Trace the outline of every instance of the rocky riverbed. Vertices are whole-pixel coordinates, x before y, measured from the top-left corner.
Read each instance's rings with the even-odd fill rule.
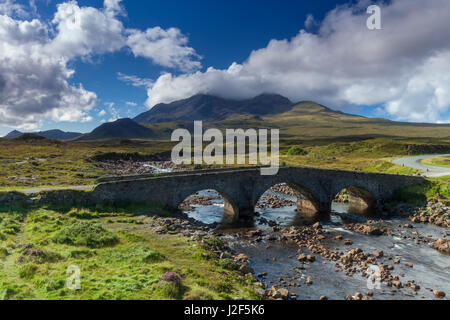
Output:
[[[220,221],[223,208],[223,200],[214,191],[200,192],[194,197],[187,213],[190,217],[212,223],[208,236],[213,232],[227,244],[226,257],[232,258],[243,274],[253,273],[263,289],[266,299],[341,299],[354,300],[381,299],[447,299],[450,291],[450,268],[449,243],[450,231],[445,227],[448,219],[447,206],[441,202],[429,202],[426,208],[416,208],[417,212],[412,212],[410,207],[398,208],[400,217],[386,219],[357,217],[357,222],[349,214],[349,220],[341,219],[347,209],[344,204],[336,204],[335,209],[340,212],[321,222],[306,225],[297,218],[295,192],[290,193],[282,186],[265,194],[258,205],[259,216],[255,220],[254,224],[244,229],[222,230]],[[424,211],[427,218],[436,217],[425,221]],[[428,223],[437,220],[437,225]],[[416,221],[416,215],[423,218]],[[279,194],[288,193],[285,197]],[[386,211],[382,216],[389,215]]]
[[[410,218],[411,221],[417,223],[424,223],[433,224],[441,227],[450,228],[450,201],[444,200],[432,200],[428,202],[426,206],[415,211]]]
[[[105,171],[108,175],[115,176],[139,175],[144,174],[151,174],[163,172],[172,172],[181,171],[182,169],[177,166],[169,161],[153,161],[131,160],[103,160],[96,163],[97,167]]]

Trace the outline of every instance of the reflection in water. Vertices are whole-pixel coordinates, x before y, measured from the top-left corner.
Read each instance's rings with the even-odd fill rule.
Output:
[[[210,197],[215,198],[210,201],[213,204],[208,206],[195,204],[191,205],[196,210],[192,211],[184,211],[189,217],[202,222],[206,224],[220,224],[224,218],[224,201],[222,197],[214,190],[201,190],[196,195],[200,197]]]

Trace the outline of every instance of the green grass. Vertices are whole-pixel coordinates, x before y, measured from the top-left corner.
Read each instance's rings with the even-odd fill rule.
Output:
[[[96,180],[100,177],[107,176],[112,173],[99,168],[94,161],[89,161],[92,157],[112,152],[121,153],[129,153],[152,154],[171,150],[172,143],[168,141],[134,141],[130,144],[121,144],[113,141],[105,142],[80,143],[68,142],[55,142],[50,140],[36,141],[38,142],[15,141],[0,139],[0,191],[7,191],[35,187],[45,187],[83,185],[89,185],[96,184]]]
[[[281,132],[280,148],[281,154],[280,163],[293,166],[302,165],[325,168],[368,171],[379,170],[390,173],[403,172],[397,168],[384,170],[385,164],[381,166],[375,162],[385,158],[422,154],[429,154],[450,152],[450,142],[446,137],[450,136],[450,126],[432,126],[412,124],[394,124],[388,121],[370,120],[364,118],[325,112],[321,107],[311,106],[311,109],[295,110],[274,118],[236,120],[205,124],[205,128],[214,127],[221,129],[237,127],[244,128],[280,128]],[[96,160],[107,154],[137,154],[142,156],[170,151],[174,143],[167,140],[135,140],[124,143],[117,141],[69,142],[58,142],[47,140],[29,142],[0,139],[0,191],[8,191],[34,187],[46,187],[82,185],[95,185],[98,178],[114,174],[98,167]],[[169,132],[176,128],[176,124],[155,124],[156,130]],[[389,138],[373,138],[373,136],[384,136],[393,136]]]
[[[221,245],[221,241],[213,240],[204,244],[190,240],[180,235],[158,235],[152,229],[154,217],[139,218],[130,213],[123,216],[119,213],[111,213],[110,217],[93,218],[86,220],[73,217],[65,210],[61,211],[42,208],[35,208],[23,213],[1,212],[3,230],[15,229],[5,234],[0,240],[0,299],[42,299],[57,300],[62,299],[91,300],[106,299],[110,300],[123,299],[151,300],[184,299],[231,299],[238,296],[247,299],[258,299],[254,292],[254,280],[239,276],[229,262],[225,263],[220,260],[215,252],[217,246]],[[81,290],[69,290],[66,285],[68,266],[78,266],[81,271]],[[174,272],[180,276],[181,283],[176,285],[159,281],[165,272]],[[31,244],[32,248],[27,251],[23,246]],[[141,223],[132,223],[133,219]]]
[[[370,165],[365,168],[364,167],[364,171],[370,172],[381,173],[392,174],[409,175],[413,175],[419,173],[419,171],[415,169],[402,166],[394,164],[392,162],[384,160],[375,160],[377,161],[373,161]]]
[[[436,166],[443,167],[450,167],[450,157],[446,156],[448,157],[437,157],[423,160],[422,163],[426,165]]]
[[[115,235],[103,228],[101,224],[88,221],[77,222],[78,221],[64,227],[53,236],[52,241],[56,243],[80,246],[85,246],[91,248],[99,248],[116,245],[119,241],[119,238]]]
[[[415,185],[402,188],[396,191],[394,195],[394,201],[404,202],[414,204],[422,204],[431,198],[436,198],[436,194],[440,194],[447,198],[450,198],[450,176],[446,177],[432,178],[420,184]]]
[[[292,147],[288,140],[281,141],[280,151],[281,149],[280,163],[289,166],[306,166],[323,168],[384,173],[393,174],[417,174],[417,170],[408,168],[391,163],[390,158],[400,157],[423,152],[428,148],[432,149],[434,144],[425,144],[408,140],[395,140],[382,138],[384,139],[369,139],[358,141],[334,141],[330,140],[326,141],[303,141],[301,145],[297,140]],[[291,148],[300,148],[304,151],[304,155],[292,155]]]
[[[288,151],[287,155],[290,156],[302,156],[307,155],[307,152],[299,146],[292,146]]]

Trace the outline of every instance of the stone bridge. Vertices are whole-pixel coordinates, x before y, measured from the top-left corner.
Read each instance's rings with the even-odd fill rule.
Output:
[[[91,198],[98,202],[105,201],[142,202],[157,201],[165,204],[172,209],[177,209],[180,204],[190,196],[201,190],[213,189],[220,193],[225,200],[225,213],[233,216],[234,219],[252,217],[257,203],[263,194],[273,186],[286,182],[297,193],[299,210],[314,213],[328,213],[331,209],[331,205],[336,196],[344,189],[348,189],[351,196],[362,198],[369,204],[381,203],[392,198],[394,191],[402,187],[423,182],[424,178],[418,177],[320,169],[300,167],[282,167],[276,176],[262,176],[259,168],[246,168],[209,170],[168,174],[158,177],[138,179],[134,177],[100,184],[91,192]]]

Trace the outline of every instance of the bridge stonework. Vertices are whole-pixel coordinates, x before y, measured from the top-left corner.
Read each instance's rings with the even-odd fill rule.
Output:
[[[91,199],[98,202],[109,201],[114,202],[121,201],[144,202],[153,201],[162,202],[172,209],[176,209],[185,199],[201,190],[213,189],[219,192],[225,200],[225,213],[234,219],[252,217],[257,203],[263,194],[274,185],[286,183],[298,193],[298,205],[304,207],[315,208],[317,212],[329,212],[335,196],[345,188],[354,187],[368,191],[378,203],[391,199],[395,190],[402,187],[423,182],[424,178],[418,177],[332,170],[298,167],[285,167],[280,169],[278,174],[274,176],[261,176],[259,168],[226,169],[172,174],[157,177],[107,182],[99,185],[91,192]]]

